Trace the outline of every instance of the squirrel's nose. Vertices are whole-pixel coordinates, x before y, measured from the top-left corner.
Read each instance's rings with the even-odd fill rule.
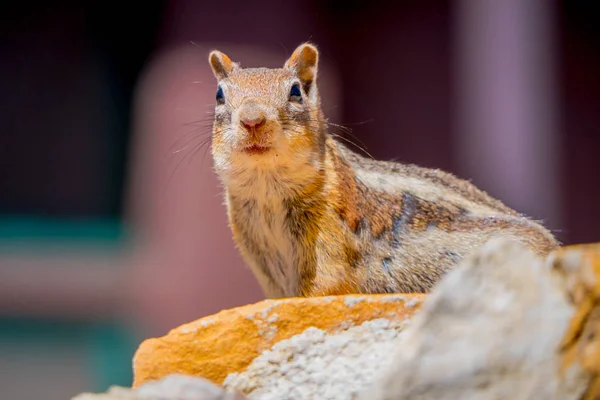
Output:
[[[257,128],[265,124],[266,121],[264,115],[258,115],[250,117],[245,117],[240,119],[241,124],[247,129]]]

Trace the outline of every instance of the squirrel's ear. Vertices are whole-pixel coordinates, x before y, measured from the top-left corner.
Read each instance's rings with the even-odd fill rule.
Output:
[[[209,58],[209,62],[216,78],[219,81],[225,78],[235,69],[239,66],[237,63],[232,62],[230,58],[226,55],[219,51],[215,50],[210,53]]]
[[[318,50],[312,43],[304,43],[297,47],[284,66],[286,68],[294,71],[302,82],[306,92],[307,92],[311,84],[316,80],[318,65]]]

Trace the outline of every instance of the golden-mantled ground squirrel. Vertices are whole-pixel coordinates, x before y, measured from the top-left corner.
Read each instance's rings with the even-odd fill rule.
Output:
[[[243,68],[218,50],[210,52],[209,62],[218,81],[212,141],[214,167],[224,186],[229,222],[236,245],[254,273],[267,297],[311,296],[355,293],[428,292],[446,271],[493,236],[504,235],[520,241],[542,256],[558,245],[557,239],[542,226],[511,209],[471,184],[446,172],[397,163],[372,160],[355,153],[334,139],[328,132],[328,124],[321,109],[317,85],[318,51],[314,45],[306,43],[299,46],[281,69]]]

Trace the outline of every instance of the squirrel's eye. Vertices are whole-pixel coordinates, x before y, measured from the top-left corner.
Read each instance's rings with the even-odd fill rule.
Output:
[[[216,94],[216,98],[217,104],[224,104],[224,96],[222,88],[219,86]]]
[[[291,88],[290,93],[290,101],[294,101],[300,103],[302,103],[302,94],[300,89],[299,84],[295,83]]]

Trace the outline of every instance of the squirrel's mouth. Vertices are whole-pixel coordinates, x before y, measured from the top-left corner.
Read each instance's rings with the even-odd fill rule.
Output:
[[[271,146],[266,146],[254,144],[253,145],[249,145],[244,147],[243,150],[245,153],[254,155],[257,154],[263,154],[271,150]]]

